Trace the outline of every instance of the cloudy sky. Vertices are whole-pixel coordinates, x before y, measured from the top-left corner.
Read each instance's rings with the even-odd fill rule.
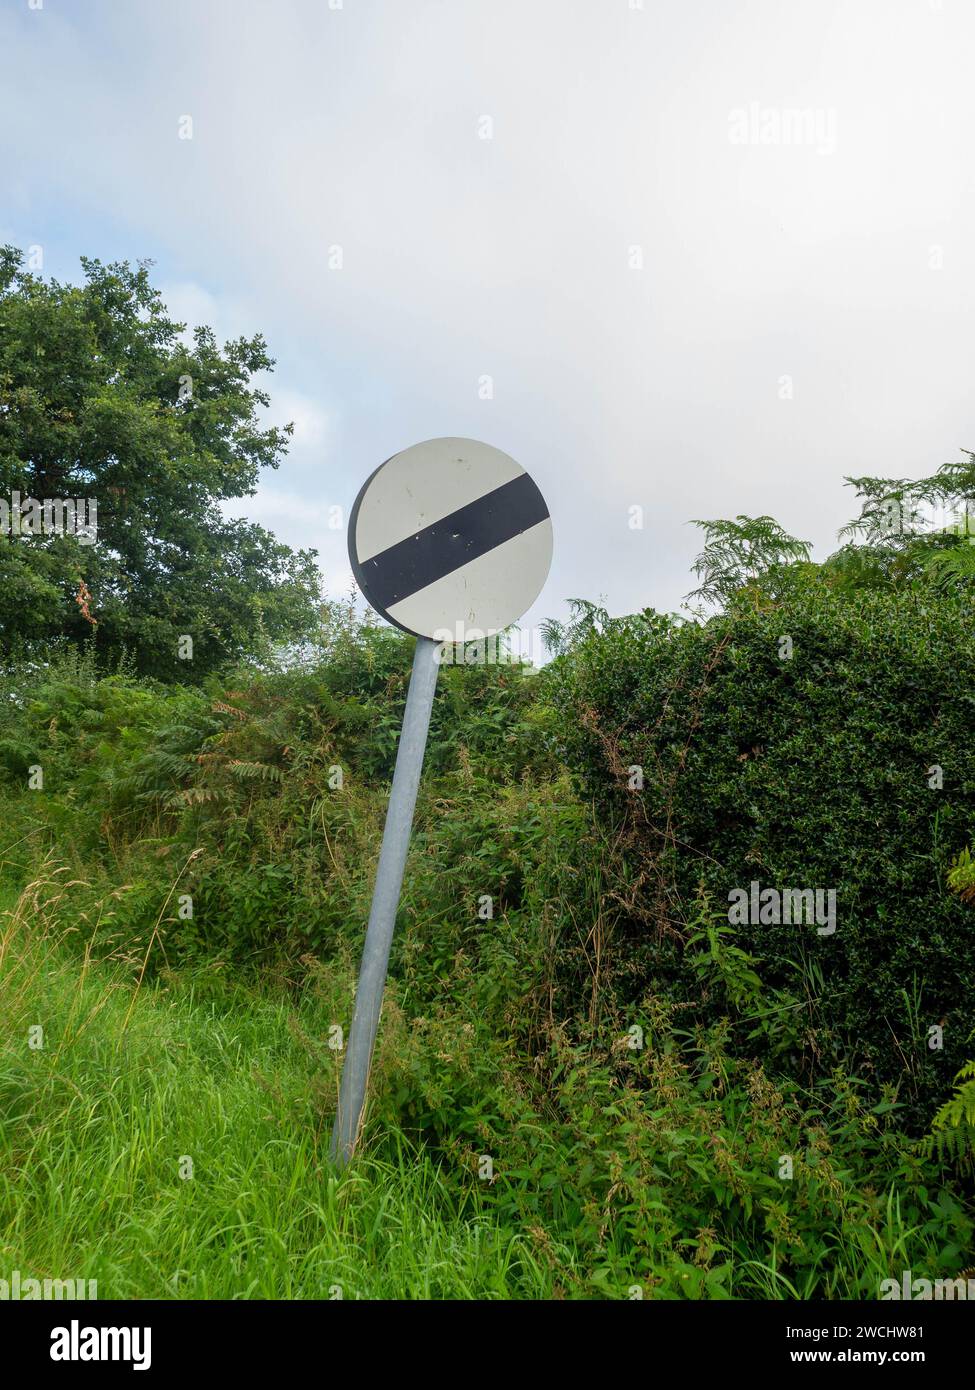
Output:
[[[328,529],[329,508],[350,506],[362,480],[391,453],[433,435],[475,436],[510,452],[538,481],[554,516],[555,556],[550,580],[526,622],[563,612],[566,597],[603,598],[612,613],[679,606],[699,544],[689,518],[769,513],[825,556],[854,507],[844,474],[920,475],[975,444],[972,311],[975,306],[975,4],[966,0],[330,0],[0,0],[0,240],[43,248],[45,273],[76,279],[79,255],[156,261],[154,275],[175,314],[226,336],[263,331],[279,364],[271,383],[275,417],[297,423],[291,455],[245,509],[290,543],[316,547],[332,593],[351,582],[343,532]]]

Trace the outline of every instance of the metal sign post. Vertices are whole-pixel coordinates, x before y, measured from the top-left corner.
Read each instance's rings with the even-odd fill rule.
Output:
[[[418,636],[384,830],[373,897],[357,987],[355,1008],[349,1037],[331,1143],[331,1158],[342,1167],[350,1160],[356,1143],[380,1012],[389,957],[439,666],[437,642]]]
[[[512,458],[491,446],[465,439],[445,438],[414,446],[388,460],[366,481],[353,507],[349,528],[349,555],[358,584],[369,603],[392,623],[418,638],[392,784],[331,1143],[331,1160],[343,1168],[353,1156],[360,1128],[438,672],[440,647],[445,643],[485,639],[516,621],[537,597],[548,574],[552,551],[552,531],[547,506],[532,479]]]

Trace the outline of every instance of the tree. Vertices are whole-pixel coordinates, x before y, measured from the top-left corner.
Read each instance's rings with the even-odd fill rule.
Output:
[[[75,644],[92,641],[98,656],[113,662],[125,651],[141,673],[194,680],[239,655],[258,655],[274,643],[299,639],[314,626],[320,582],[313,551],[292,551],[259,525],[223,517],[221,502],[254,494],[262,468],[277,468],[293,426],[262,428],[257,412],[269,398],[251,382],[256,373],[274,368],[263,337],[239,338],[219,348],[211,328],[197,328],[188,347],[149,279],[149,262],[109,264],[82,257],[85,283],[79,287],[41,279],[24,269],[19,251],[0,247],[0,643],[7,652],[63,636]],[[61,502],[93,499],[98,509],[93,531],[73,530]]]

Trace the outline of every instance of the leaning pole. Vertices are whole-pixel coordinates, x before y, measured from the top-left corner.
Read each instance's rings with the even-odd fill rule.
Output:
[[[354,1155],[366,1105],[368,1084],[442,649],[446,642],[482,641],[516,622],[536,599],[548,575],[552,553],[552,529],[548,509],[535,482],[512,458],[489,445],[461,438],[442,438],[416,445],[390,458],[365,481],[352,510],[348,536],[350,561],[362,594],[378,613],[417,639],[368,922],[331,1141],[331,1159],[344,1168]]]

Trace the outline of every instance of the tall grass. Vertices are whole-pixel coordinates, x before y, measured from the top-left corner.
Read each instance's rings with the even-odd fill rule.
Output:
[[[70,956],[50,933],[37,930],[30,889],[4,914],[0,940],[0,1012],[4,1042],[0,1058],[0,1277],[95,1279],[101,1298],[544,1298],[553,1292],[552,1277],[521,1233],[500,1224],[473,1184],[464,1192],[433,1161],[394,1137],[383,1157],[366,1157],[340,1178],[326,1164],[328,1133],[319,1058],[303,1039],[328,1030],[312,992],[296,1006],[282,998],[261,997],[206,971],[179,974],[136,991],[130,967]],[[30,1048],[31,1029],[43,1029],[43,1046]]]
[[[795,1203],[768,1196],[768,1160],[755,1157],[765,1128],[790,1129],[774,1090],[756,1077],[754,1119],[741,1115],[738,1153],[714,1148],[718,1110],[663,1052],[650,1098],[610,1088],[598,1068],[581,1060],[560,1089],[564,1120],[496,1117],[488,1144],[507,1169],[502,1183],[483,1183],[457,1153],[412,1144],[397,1128],[394,1101],[386,1094],[381,1135],[344,1176],[331,1169],[326,1156],[340,1059],[325,1043],[335,1010],[334,985],[312,970],[300,995],[249,988],[217,966],[160,971],[149,982],[132,954],[96,959],[79,928],[92,932],[92,920],[71,917],[72,891],[65,872],[49,869],[0,913],[0,1277],[96,1280],[100,1298],[517,1298],[661,1296],[791,1298],[871,1297],[892,1270],[950,1271],[963,1264],[971,1224],[957,1200],[936,1185],[926,1194],[890,1156],[887,1194],[872,1185],[885,1169],[880,1151],[836,1125],[831,1136],[844,1150],[822,1160],[823,1183],[808,1169]],[[741,1216],[722,1230],[707,1223],[731,1199],[707,1154],[740,1167],[733,1185],[765,1203],[765,1225]],[[407,1055],[403,1066],[425,1065],[449,1043],[449,1033],[431,1036],[425,1054]],[[615,1183],[607,1192],[598,1175],[604,1165]],[[389,1090],[383,1062],[376,1085]],[[787,1141],[768,1136],[774,1153]],[[898,1188],[911,1198],[902,1212]]]

